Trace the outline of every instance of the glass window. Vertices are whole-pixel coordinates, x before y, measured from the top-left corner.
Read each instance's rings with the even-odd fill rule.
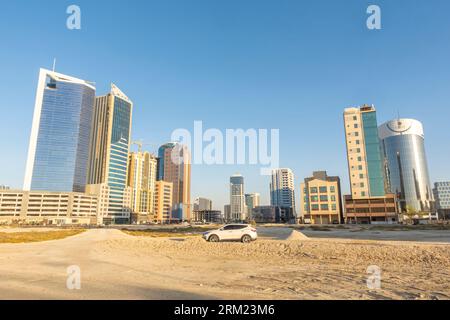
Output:
[[[318,202],[318,196],[311,196],[311,202]]]
[[[311,207],[313,211],[319,211],[319,205],[317,204],[313,204]]]
[[[330,210],[329,209],[329,208],[328,204],[321,204],[320,206],[321,210],[326,211]]]
[[[310,188],[310,193],[313,193],[317,194],[318,192],[318,191],[317,187],[314,187]]]
[[[331,193],[335,193],[335,188],[336,187],[332,186],[331,185],[330,190]]]
[[[320,201],[323,202],[327,202],[328,200],[328,196],[326,195],[321,195],[320,197]]]

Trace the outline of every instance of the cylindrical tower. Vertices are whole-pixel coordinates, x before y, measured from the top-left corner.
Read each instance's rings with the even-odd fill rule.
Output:
[[[379,135],[384,159],[387,184],[391,192],[396,194],[398,199],[400,211],[403,213],[421,213],[430,212],[434,213],[435,209],[432,188],[430,181],[424,143],[424,133],[422,124],[419,121],[411,119],[399,119],[387,122],[379,127]]]

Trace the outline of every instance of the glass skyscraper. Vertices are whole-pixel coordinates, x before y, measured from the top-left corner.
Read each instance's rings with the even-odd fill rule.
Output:
[[[86,81],[47,70],[41,68],[40,72],[31,135],[24,184],[24,190],[73,192],[84,192],[86,184],[93,110],[95,94],[95,87]]]
[[[382,150],[384,155],[388,189],[397,196],[401,213],[422,212],[435,212],[434,198],[430,181],[425,151],[423,126],[419,121],[411,119],[400,119],[387,122],[379,127],[379,134],[382,144]]]

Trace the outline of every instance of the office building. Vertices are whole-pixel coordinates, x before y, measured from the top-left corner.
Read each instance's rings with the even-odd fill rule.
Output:
[[[272,171],[271,181],[270,186],[270,196],[271,206],[287,208],[291,208],[295,215],[296,211],[295,198],[295,192],[294,175],[291,169],[285,168],[283,169],[276,169]]]
[[[178,221],[178,216],[174,219],[172,216],[173,210],[172,212],[173,183],[164,181],[160,181],[156,181],[155,186],[155,194],[154,209],[154,213],[152,221],[158,223],[162,224],[166,224],[174,222],[174,221]]]
[[[107,207],[101,218],[104,224],[117,223],[117,224],[130,222],[131,209],[130,205],[131,189],[127,185],[128,156],[130,144],[132,113],[133,104],[129,98],[112,83],[110,93],[104,96],[96,97],[95,102],[93,121],[93,133],[91,143],[89,168],[88,173],[88,184],[86,192],[96,194],[95,192],[100,192],[99,196],[109,195],[107,199],[100,199],[101,202],[107,201]]]
[[[41,68],[39,76],[29,148],[23,190],[71,192],[84,192],[87,180],[87,173],[94,101],[95,95],[95,87],[89,82]]]
[[[90,196],[82,193],[66,192],[54,192],[28,191],[6,190],[0,192],[0,223],[53,224],[53,225],[64,224],[93,224],[97,223],[98,200],[96,196]]]
[[[384,159],[387,187],[390,193],[396,193],[399,210],[401,214],[430,213],[434,214],[436,210],[428,169],[424,143],[424,133],[422,124],[418,121],[411,119],[398,119],[387,122],[379,127],[379,133]]]
[[[440,219],[444,219],[446,220],[450,219],[450,181],[447,181],[443,182],[435,182],[433,191],[435,202],[436,200],[436,205],[439,216]]]
[[[344,197],[345,203],[345,217],[347,222],[358,223],[393,223],[398,221],[397,210],[391,206],[391,200],[396,197],[386,193],[386,188],[383,167],[383,163],[378,132],[376,110],[374,106],[365,105],[359,108],[351,108],[345,109],[344,115],[344,119],[347,153],[348,167],[349,171],[351,195]]]
[[[190,152],[186,146],[176,142],[172,142],[164,145],[159,148],[158,156],[160,160],[158,166],[158,180],[162,180],[173,184],[172,211],[172,218],[178,221],[191,221],[191,157]]]
[[[157,158],[148,152],[143,152],[133,152],[129,154],[128,175],[127,184],[131,192],[131,199],[132,221],[135,222],[150,222],[154,214],[155,192],[155,188],[157,169]]]
[[[192,220],[193,222],[202,223],[222,223],[223,219],[221,211],[215,210],[200,210],[196,211],[193,211],[193,216]]]
[[[229,221],[237,222],[241,221],[245,221],[247,218],[247,212],[245,203],[244,184],[244,177],[239,174],[235,174],[230,179],[230,210]]]
[[[305,179],[301,186],[301,198],[302,218],[304,223],[313,224],[339,224],[344,222],[340,178],[336,176],[328,176],[326,171],[320,171],[318,172],[314,172],[312,176]]]
[[[232,220],[231,215],[231,205],[224,205],[224,218],[226,222],[227,220],[227,222]]]

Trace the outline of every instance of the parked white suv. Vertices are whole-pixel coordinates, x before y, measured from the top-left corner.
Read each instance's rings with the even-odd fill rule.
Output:
[[[258,236],[257,234],[257,230],[250,225],[244,224],[230,224],[223,227],[217,230],[210,231],[203,234],[203,238],[209,242],[232,241],[240,241],[244,243],[249,243],[257,240]]]

